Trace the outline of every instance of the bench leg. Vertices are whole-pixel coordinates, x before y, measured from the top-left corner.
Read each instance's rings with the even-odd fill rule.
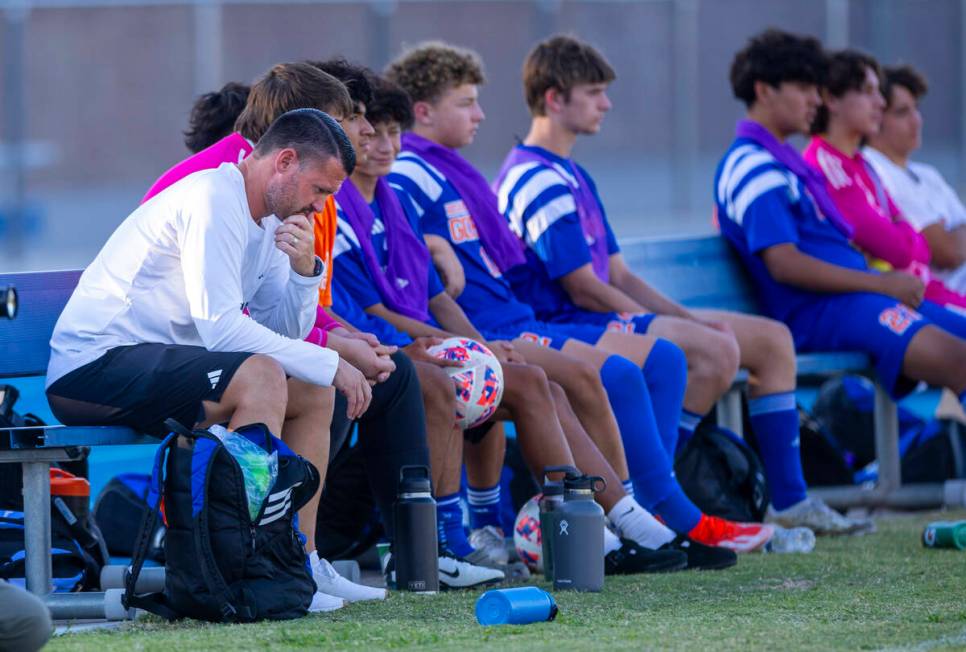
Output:
[[[45,461],[22,462],[23,474],[23,487],[25,526],[25,577],[27,590],[36,595],[43,596],[48,594],[51,589],[50,583],[52,571],[51,559],[50,480],[49,475],[50,463]]]
[[[717,404],[717,423],[720,427],[725,428],[733,432],[743,438],[743,425],[741,403],[741,389],[735,385],[725,394],[720,398]]]
[[[901,485],[901,470],[899,448],[899,431],[897,405],[880,384],[876,382],[875,387],[874,420],[875,428],[875,444],[878,467],[878,488],[880,492],[885,493],[895,490]]]

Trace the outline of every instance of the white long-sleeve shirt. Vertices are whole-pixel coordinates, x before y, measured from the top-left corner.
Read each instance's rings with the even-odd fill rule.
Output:
[[[303,277],[290,268],[289,257],[275,247],[274,234],[281,222],[273,215],[256,224],[251,216],[242,175],[234,164],[226,163],[217,168],[192,174],[142,205],[122,222],[83,275],[53,331],[47,386],[69,372],[95,360],[114,347],[144,343],[195,345],[214,351],[263,353],[278,361],[288,375],[318,385],[331,386],[338,363],[338,353],[302,341],[314,324],[320,277]],[[241,312],[247,307],[251,318]]]

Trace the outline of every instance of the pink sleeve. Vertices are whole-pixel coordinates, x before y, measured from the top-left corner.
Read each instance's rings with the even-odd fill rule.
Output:
[[[198,153],[180,162],[163,174],[150,188],[142,200],[142,204],[172,185],[191,174],[204,170],[218,168],[223,162],[238,163],[252,151],[251,145],[239,134],[233,133]]]
[[[311,329],[309,334],[304,341],[315,344],[321,347],[326,347],[328,336],[327,332],[317,327]]]
[[[317,306],[317,311],[315,324],[315,328],[320,329],[323,331],[327,332],[342,326],[342,324],[330,316],[321,305]]]
[[[894,221],[884,216],[868,202],[864,190],[854,183],[838,189],[826,181],[827,189],[844,217],[854,228],[853,241],[858,247],[875,257],[884,260],[897,269],[904,269],[914,262],[928,263],[930,256],[930,251],[924,237],[905,221]]]

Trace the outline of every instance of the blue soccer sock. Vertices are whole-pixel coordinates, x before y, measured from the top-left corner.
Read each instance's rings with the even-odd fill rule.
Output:
[[[697,414],[686,409],[682,409],[678,427],[678,433],[679,435],[676,450],[683,448],[691,438],[702,419],[702,415]]]
[[[641,369],[625,358],[615,355],[609,357],[601,368],[600,375],[621,432],[627,463],[634,486],[636,499],[649,511],[659,513],[669,527],[678,532],[687,533],[696,525],[702,514],[684,494],[674,476],[669,457],[665,451],[655,419],[650,397]]]
[[[777,510],[786,509],[806,498],[806,485],[802,469],[799,440],[799,421],[794,392],[784,392],[750,399],[748,404],[752,428],[757,439],[770,491],[773,508]]]
[[[463,515],[460,503],[460,498],[458,493],[437,497],[437,523],[439,544],[461,558],[471,554],[474,550],[470,544],[463,528]]]
[[[682,408],[687,382],[687,362],[684,352],[672,342],[659,338],[653,346],[642,369],[644,377],[650,396],[655,419],[664,448],[670,459],[674,458],[679,436],[679,423],[682,413]]]
[[[499,509],[500,497],[500,483],[492,487],[484,488],[476,488],[469,486],[467,490],[467,498],[469,509],[469,519],[471,531],[488,526],[501,527]]]

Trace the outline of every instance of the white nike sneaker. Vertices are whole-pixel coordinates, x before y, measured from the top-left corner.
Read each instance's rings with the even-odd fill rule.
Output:
[[[488,525],[482,528],[472,530],[469,536],[469,544],[477,551],[482,552],[491,563],[482,563],[491,567],[502,568],[506,567],[509,561],[509,557],[503,533],[500,529],[492,525]],[[474,559],[469,561],[477,563]]]
[[[334,596],[320,592],[316,592],[313,597],[311,604],[308,610],[311,613],[315,613],[335,611],[343,607],[348,603],[343,598]]]
[[[774,510],[770,504],[766,513],[765,520],[779,525],[786,528],[806,527],[814,531],[815,535],[843,535],[871,533],[875,531],[875,525],[873,519],[855,518],[849,518],[832,509],[820,499],[815,497],[807,498],[783,510]]]
[[[457,557],[448,551],[441,550],[438,558],[439,570],[439,581],[442,589],[464,589],[492,584],[505,580],[505,575],[502,571],[473,564]]]
[[[339,575],[328,561],[319,557],[315,550],[310,555],[313,577],[319,592],[340,598],[348,602],[354,602],[368,600],[384,600],[388,594],[385,589],[373,587],[355,583]]]

